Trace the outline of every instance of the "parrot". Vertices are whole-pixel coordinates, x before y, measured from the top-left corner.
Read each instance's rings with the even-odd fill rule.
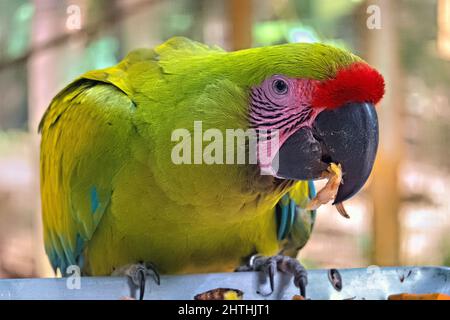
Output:
[[[344,49],[321,43],[291,43],[233,51],[227,51],[182,37],[174,37],[153,48],[143,48],[132,51],[115,66],[87,72],[68,85],[53,98],[39,125],[41,135],[40,176],[44,246],[53,269],[67,276],[67,268],[75,264],[85,276],[127,275],[143,297],[146,278],[151,275],[159,285],[159,274],[178,274],[262,270],[269,278],[272,291],[275,272],[291,273],[302,296],[306,294],[307,272],[296,256],[310,239],[317,212],[307,207],[316,194],[313,181],[320,179],[331,163],[342,165],[343,179],[332,204],[341,204],[359,191],[367,180],[374,164],[378,143],[378,121],[375,107],[384,95],[384,81],[381,74],[361,58]],[[225,163],[219,160],[212,164],[196,161],[203,153],[193,146],[195,122],[201,122],[202,130],[214,129],[221,133],[231,130],[254,130],[261,133],[255,146],[269,152],[266,160]],[[176,163],[173,158],[175,147],[180,141],[179,129],[190,144],[182,150],[184,163]],[[266,132],[276,132],[278,143],[267,147],[272,135]],[[245,148],[249,147],[246,137]]]

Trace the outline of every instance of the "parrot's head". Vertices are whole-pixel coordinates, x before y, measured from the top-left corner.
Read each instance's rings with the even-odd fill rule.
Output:
[[[260,132],[278,131],[278,147],[271,151],[273,158],[278,160],[276,165],[272,160],[259,166],[265,166],[264,171],[278,178],[300,180],[312,180],[320,178],[331,162],[341,164],[343,172],[343,182],[338,191],[334,203],[340,203],[351,197],[360,190],[368,178],[373,166],[378,144],[378,124],[375,106],[384,95],[384,81],[380,73],[356,56],[344,50],[321,44],[292,44],[244,51],[238,54],[243,56],[255,54],[256,58],[250,68],[244,65],[241,70],[248,70],[252,83],[249,87],[248,118],[250,127]]]

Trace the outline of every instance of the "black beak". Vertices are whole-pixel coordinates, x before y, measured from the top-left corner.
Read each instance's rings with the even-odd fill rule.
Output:
[[[292,135],[281,147],[278,154],[279,163],[277,174],[281,178],[300,180],[318,180],[331,162],[341,164],[343,172],[343,183],[339,188],[334,204],[347,200],[359,191],[368,179],[374,163],[378,144],[378,124],[377,115],[373,104],[367,103],[350,103],[338,109],[322,111],[317,117],[312,127],[304,127]]]

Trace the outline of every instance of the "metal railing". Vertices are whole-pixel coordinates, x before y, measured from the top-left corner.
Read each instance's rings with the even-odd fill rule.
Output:
[[[450,294],[450,267],[397,267],[381,268],[373,266],[368,268],[338,270],[342,280],[342,288],[339,292],[329,280],[329,270],[309,270],[309,284],[307,288],[307,297],[311,299],[386,299],[390,294],[407,293],[432,293],[436,292]],[[195,295],[217,288],[229,288],[244,291],[243,300],[259,300],[263,299],[276,300],[290,299],[299,293],[297,288],[293,285],[291,276],[278,273],[275,279],[275,291],[268,296],[260,295],[271,291],[264,275],[256,272],[232,273],[203,274],[176,276],[162,276],[160,287],[149,278],[146,285],[145,299],[162,299],[193,300]],[[74,285],[73,278],[12,279],[0,280],[0,300],[33,299],[68,299],[72,300],[85,299],[89,300],[118,299],[137,296],[136,291],[126,278],[116,277],[80,277],[78,285]]]

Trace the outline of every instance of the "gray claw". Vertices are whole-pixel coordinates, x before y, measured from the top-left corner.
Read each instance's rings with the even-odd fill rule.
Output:
[[[140,263],[128,265],[122,267],[114,271],[112,275],[115,276],[121,276],[125,275],[130,279],[132,284],[138,288],[139,288],[139,300],[143,300],[145,291],[146,279],[148,275],[152,275],[156,283],[160,286],[160,276],[158,272],[153,264],[148,262],[144,263],[140,262]]]
[[[256,256],[252,257],[248,265],[243,268],[238,268],[237,271],[262,271],[268,275],[271,291],[266,294],[259,292],[258,293],[264,296],[268,296],[274,292],[274,278],[277,271],[279,271],[293,275],[295,287],[299,287],[300,295],[306,298],[307,272],[300,262],[296,259],[288,256],[280,255],[270,257]]]

